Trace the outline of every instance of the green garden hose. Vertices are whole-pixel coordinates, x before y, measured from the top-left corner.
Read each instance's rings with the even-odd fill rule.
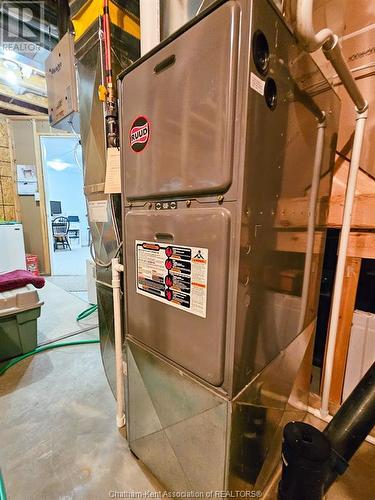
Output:
[[[101,341],[94,339],[88,340],[82,340],[73,342],[68,342],[57,344],[48,345],[41,347],[39,347],[34,350],[19,356],[12,359],[0,369],[0,376],[4,374],[7,370],[19,362],[29,357],[51,349],[70,346],[85,344],[95,344]],[[0,500],[2,500],[1,496]]]
[[[2,474],[0,469],[0,500],[7,500],[6,492],[5,487],[5,486]]]
[[[96,304],[92,304],[94,305],[89,305],[91,306],[80,313],[78,315],[76,318],[76,321],[79,321],[89,316],[95,312],[97,311],[98,307]]]

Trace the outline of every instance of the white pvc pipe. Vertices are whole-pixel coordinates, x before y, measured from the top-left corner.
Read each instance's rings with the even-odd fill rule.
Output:
[[[318,123],[317,141],[316,142],[312,181],[309,206],[307,236],[307,243],[303,282],[301,300],[301,310],[299,319],[298,332],[302,331],[305,322],[310,284],[311,270],[314,250],[316,215],[316,210],[319,191],[320,177],[321,167],[323,158],[326,123],[325,114],[324,119]]]
[[[333,40],[327,48],[323,45],[323,52],[326,58],[329,60],[336,71],[351,99],[355,105],[357,111],[362,112],[367,109],[368,105],[361,92],[347,64],[339,43],[338,37],[334,34]]]
[[[120,276],[124,269],[123,265],[120,264],[118,258],[113,258],[111,262],[112,264],[112,278],[113,300],[114,327],[115,341],[115,355],[116,377],[116,392],[117,406],[116,417],[117,427],[120,428],[124,427],[126,423],[125,414],[124,378],[123,363],[123,352],[121,311],[121,285]]]
[[[331,386],[333,365],[338,327],[343,286],[347,251],[350,233],[352,211],[354,202],[357,177],[358,172],[367,116],[367,110],[362,113],[357,113],[356,124],[352,154],[346,192],[342,226],[339,245],[337,266],[334,287],[331,311],[330,323],[328,333],[328,342],[326,354],[326,359],[324,371],[323,387],[321,409],[321,413],[323,417],[328,415],[329,398]]]
[[[314,0],[297,0],[296,7],[296,29],[298,36],[305,48],[309,52],[314,52],[320,48],[328,41],[333,39],[333,32],[329,29],[325,28],[316,34],[313,23],[313,6]]]
[[[160,0],[140,0],[140,19],[141,41],[141,57],[160,43]]]
[[[320,413],[323,417],[327,416],[332,377],[332,373],[338,326],[347,251],[351,225],[351,217],[355,194],[357,176],[363,141],[368,105],[361,93],[345,61],[338,41],[338,37],[328,29],[321,30],[319,33],[315,33],[313,22],[313,0],[297,0],[296,23],[296,34],[308,51],[312,52],[322,47],[326,57],[331,63],[336,71],[355,106],[357,115],[352,155],[345,198],[343,220],[339,248],[338,259],[333,296],[324,374],[322,401]]]

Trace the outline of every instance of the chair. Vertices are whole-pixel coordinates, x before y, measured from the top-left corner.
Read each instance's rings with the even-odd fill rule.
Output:
[[[71,240],[78,240],[78,243],[80,243],[80,220],[78,216],[68,216],[68,220],[70,225],[68,233],[69,242],[71,242]]]
[[[52,222],[52,232],[54,240],[54,251],[58,250],[58,245],[62,245],[63,249],[67,248],[71,250],[70,244],[68,238],[69,228],[70,224],[68,219],[65,217],[56,217]]]

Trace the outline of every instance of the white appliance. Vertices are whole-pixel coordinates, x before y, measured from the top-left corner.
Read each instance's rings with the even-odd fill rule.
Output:
[[[23,229],[22,224],[6,223],[0,223],[0,273],[4,273],[19,269],[26,269],[26,260],[24,242]]]

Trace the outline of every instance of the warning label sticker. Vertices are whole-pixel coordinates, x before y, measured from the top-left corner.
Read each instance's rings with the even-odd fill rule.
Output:
[[[255,74],[251,72],[250,80],[250,84],[251,88],[263,96],[264,95],[265,81],[264,81]]]
[[[208,262],[208,249],[195,247],[179,246],[137,240],[135,244],[137,271],[136,269],[137,283],[137,293],[141,294],[204,318],[206,317]]]

